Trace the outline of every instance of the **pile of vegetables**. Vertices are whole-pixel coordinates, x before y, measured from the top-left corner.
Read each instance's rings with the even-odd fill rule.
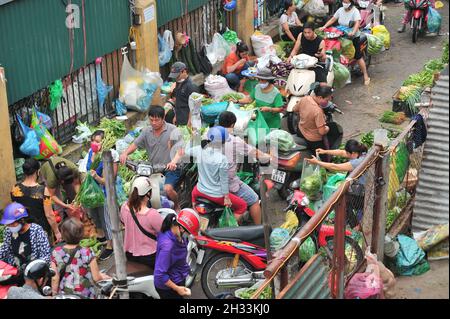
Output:
[[[205,96],[202,100],[202,105],[210,105],[215,103],[216,101],[210,98],[206,97]]]
[[[249,299],[255,294],[258,289],[259,288],[255,288],[251,287],[253,288],[248,288],[244,290],[237,293],[237,297],[241,299]],[[259,299],[271,299],[272,297],[272,291],[270,286],[266,287],[258,298]]]
[[[256,109],[256,101],[253,102],[253,103],[241,106],[240,109],[241,110],[246,111],[250,111]]]
[[[289,56],[292,51],[294,47],[295,43],[291,41],[280,41],[274,46],[276,50],[277,56],[283,60]]]
[[[405,86],[401,87],[398,95],[398,99],[401,101],[406,102],[407,107],[410,113],[413,114],[417,113],[419,111],[417,107],[416,108],[416,104],[420,102],[423,90],[423,88],[419,86],[415,85],[410,85],[405,87]]]
[[[444,69],[445,65],[445,64],[442,60],[442,58],[436,58],[438,59],[433,59],[427,62],[424,67],[425,69],[426,70],[434,72],[439,72]]]
[[[309,197],[307,198],[313,199],[318,198],[319,195],[322,190],[322,177],[319,170],[319,172],[318,172],[307,177],[303,179],[303,180],[300,187],[303,192]]]
[[[398,207],[394,207],[393,209],[388,210],[386,217],[386,230],[389,230],[390,228],[393,224],[400,214],[402,210],[402,209]]]
[[[421,72],[414,74],[410,75],[403,83],[403,87],[404,86],[412,85],[424,88],[427,87],[431,87],[433,84],[434,77],[434,73],[432,71],[426,70],[422,70]]]
[[[406,116],[405,113],[401,112],[385,111],[380,119],[380,122],[385,123],[395,124],[398,125],[402,123],[406,120]]]
[[[442,57],[442,61],[444,64],[448,64],[449,62],[449,43],[447,40],[444,45],[444,48]]]
[[[4,237],[6,230],[6,226],[2,225],[0,225],[0,244],[3,243],[4,239]]]
[[[374,135],[373,131],[372,131],[363,135],[360,141],[363,144],[369,149],[374,145]]]
[[[225,102],[238,101],[244,98],[245,97],[244,94],[240,93],[229,93],[222,96],[221,101],[221,102]]]
[[[84,239],[80,241],[80,246],[86,248],[91,248],[93,252],[94,252],[96,256],[99,256],[102,250],[102,245],[104,245],[95,238],[97,237],[91,237],[93,238]]]

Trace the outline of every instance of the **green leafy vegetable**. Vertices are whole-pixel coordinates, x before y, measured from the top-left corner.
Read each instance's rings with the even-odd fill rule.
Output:
[[[240,100],[244,98],[245,96],[241,93],[228,93],[230,94],[226,94],[221,98],[221,102],[228,102],[236,100]]]
[[[249,299],[255,294],[258,289],[256,288],[249,288],[243,291],[238,294],[238,297],[242,299]],[[272,297],[272,291],[270,286],[266,287],[258,298],[259,299],[271,299]]]
[[[301,186],[301,190],[306,193],[307,196],[312,199],[317,197],[321,191],[322,189],[322,177],[320,173],[320,171],[318,174],[314,174],[307,177],[302,181]]]
[[[406,116],[405,113],[401,112],[385,111],[380,119],[380,122],[385,123],[397,124],[398,125],[402,123],[406,120]]]
[[[256,109],[256,101],[253,102],[253,103],[241,106],[240,109],[241,110],[246,111],[250,111]]]

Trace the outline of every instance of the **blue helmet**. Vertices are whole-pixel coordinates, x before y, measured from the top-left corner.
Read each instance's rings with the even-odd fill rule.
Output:
[[[208,130],[207,136],[208,140],[210,140],[212,144],[222,144],[230,140],[229,134],[227,129],[221,126],[215,126]]]
[[[12,203],[7,206],[4,211],[2,219],[0,222],[0,224],[4,225],[8,225],[13,223],[23,218],[28,217],[28,213],[26,209],[22,204],[16,203]]]

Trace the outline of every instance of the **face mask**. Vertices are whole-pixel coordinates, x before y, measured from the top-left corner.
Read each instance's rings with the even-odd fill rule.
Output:
[[[12,227],[8,227],[9,229],[13,234],[18,233],[20,233],[18,232],[22,229],[23,225],[21,224],[17,225],[19,226]]]
[[[345,9],[349,9],[351,5],[351,3],[343,3],[344,10]]]
[[[260,87],[263,89],[267,89],[269,85],[269,83],[260,83]]]
[[[91,145],[91,150],[95,153],[99,152],[101,148],[101,144],[96,142],[92,142]]]

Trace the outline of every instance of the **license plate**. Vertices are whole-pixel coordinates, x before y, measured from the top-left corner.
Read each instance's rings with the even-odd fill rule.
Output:
[[[282,171],[277,170],[273,170],[272,175],[272,180],[278,183],[283,184],[285,183],[287,173]]]
[[[206,231],[206,230],[208,227],[209,223],[209,219],[205,218],[200,216],[200,229],[202,232]]]

